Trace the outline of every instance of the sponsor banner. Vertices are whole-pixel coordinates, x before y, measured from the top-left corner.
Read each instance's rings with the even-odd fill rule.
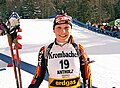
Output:
[[[73,52],[74,51],[67,52],[61,51],[63,52],[57,53],[50,52],[48,55],[48,59],[61,58],[62,58],[65,57],[63,58],[68,57],[78,57],[78,54]]]
[[[76,88],[80,86],[81,85],[80,78],[81,77],[76,77],[78,78],[68,78],[70,79],[66,78],[57,79],[53,78],[49,78],[49,88]]]

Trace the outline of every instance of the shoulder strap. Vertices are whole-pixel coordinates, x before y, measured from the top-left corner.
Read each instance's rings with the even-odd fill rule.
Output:
[[[77,44],[76,43],[72,43],[72,44],[76,51],[79,57],[82,56],[80,54],[80,50]]]
[[[46,55],[48,59],[48,55],[54,43],[53,41],[52,43],[50,43],[46,49]]]

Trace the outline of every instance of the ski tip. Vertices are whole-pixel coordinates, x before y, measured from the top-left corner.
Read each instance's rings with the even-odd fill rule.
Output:
[[[17,39],[22,39],[22,36],[18,34]]]
[[[16,45],[14,45],[14,50],[17,49],[22,49],[22,46],[19,42],[16,47]]]
[[[14,65],[12,64],[8,64],[7,67],[12,67]]]
[[[21,27],[19,30],[18,28],[18,32],[22,32],[22,31]]]

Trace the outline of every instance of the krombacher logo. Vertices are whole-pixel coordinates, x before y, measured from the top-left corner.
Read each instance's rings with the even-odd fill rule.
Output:
[[[61,51],[63,52],[57,53],[50,52],[48,55],[48,58],[51,59],[56,58],[69,57],[78,57],[78,54],[76,53],[71,52],[73,51],[67,52]]]

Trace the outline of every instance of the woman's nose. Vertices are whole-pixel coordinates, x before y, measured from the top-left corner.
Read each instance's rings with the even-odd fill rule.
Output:
[[[63,29],[62,28],[61,33],[65,33],[66,31],[67,30]]]

